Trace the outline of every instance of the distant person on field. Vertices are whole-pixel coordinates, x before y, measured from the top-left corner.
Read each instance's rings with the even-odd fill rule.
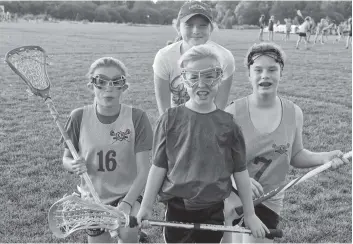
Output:
[[[151,125],[145,111],[120,103],[121,97],[128,88],[127,79],[127,69],[121,61],[110,57],[103,57],[93,62],[89,69],[88,75],[89,79],[88,87],[94,96],[94,100],[92,104],[73,110],[66,125],[67,132],[79,155],[79,159],[74,159],[66,144],[63,157],[63,164],[65,169],[78,175],[87,172],[102,203],[116,207],[116,211],[121,211],[129,215],[136,215],[142,199],[141,195],[146,183],[148,171],[150,167],[149,152],[152,147],[152,140],[153,134]],[[99,229],[87,229],[88,243],[110,243],[114,241],[109,232]],[[138,243],[138,228],[119,228],[118,234],[119,242]],[[81,179],[80,192],[82,198],[90,198],[90,192],[85,181]]]
[[[251,196],[250,180],[245,165],[245,148],[241,130],[234,122],[233,117],[219,108],[214,102],[222,82],[223,69],[221,67],[222,58],[217,47],[204,44],[194,46],[184,53],[179,61],[183,83],[190,98],[186,103],[176,107],[170,108],[159,118],[154,133],[152,164],[148,177],[146,188],[140,210],[137,215],[138,222],[151,216],[153,205],[158,193],[160,201],[166,204],[165,220],[169,222],[183,222],[224,225],[224,200],[230,195],[232,184],[230,176],[233,175],[239,191],[244,207],[244,222],[251,230],[253,235],[258,238],[263,238],[268,230],[255,214]],[[222,232],[208,230],[183,229],[168,227],[163,228],[165,243],[219,243],[223,235]]]
[[[349,31],[346,41],[346,49],[350,48],[349,47],[349,44],[353,44],[351,43],[352,41],[352,18],[351,16],[348,20],[348,31]]]
[[[322,44],[324,44],[323,41],[323,29],[324,29],[326,25],[326,21],[323,17],[317,25],[316,29],[316,33],[314,41],[314,45],[316,43],[318,36],[320,40],[321,45]]]
[[[176,28],[178,36],[174,43],[168,45],[158,51],[155,57],[153,65],[155,92],[159,114],[162,115],[168,108],[177,106],[183,104],[190,99],[185,86],[181,80],[181,70],[177,63],[182,54],[194,46],[205,44],[209,45],[217,49],[219,54],[222,58],[221,62],[221,66],[224,71],[223,80],[218,90],[218,93],[215,99],[216,106],[221,109],[224,109],[228,101],[229,94],[233,80],[233,74],[235,70],[235,62],[232,53],[227,49],[213,41],[209,40],[214,28],[213,24],[212,9],[206,3],[195,1],[184,3],[179,12],[176,24]]]
[[[266,25],[265,22],[265,15],[262,14],[259,20],[259,25],[260,29],[259,34],[259,41],[263,41],[263,32]]]
[[[310,18],[308,15],[304,20],[304,22],[299,26],[298,35],[298,39],[296,45],[296,49],[299,49],[299,45],[301,40],[303,39],[305,43],[305,48],[308,49],[307,33],[309,32],[310,28]]]
[[[285,20],[284,18],[285,24],[285,28],[286,28],[285,32],[285,36],[284,40],[287,41],[291,40],[290,39],[290,35],[291,31],[292,22],[291,18],[286,18]]]
[[[339,150],[324,152],[313,152],[304,148],[302,136],[303,132],[303,112],[300,107],[278,94],[278,89],[281,83],[285,61],[285,54],[281,47],[273,43],[259,43],[250,47],[245,57],[244,62],[248,70],[248,76],[252,89],[252,94],[234,101],[224,110],[234,116],[236,122],[242,129],[246,147],[246,160],[252,184],[253,196],[257,198],[281,186],[285,183],[288,172],[291,166],[297,168],[308,168],[318,166],[333,160],[333,169],[345,163],[349,163],[347,159],[342,159],[343,153]],[[284,193],[280,193],[254,207],[256,214],[269,229],[277,229],[283,207]],[[222,241],[228,243],[273,243],[272,239],[257,239],[252,236],[226,232]],[[235,187],[230,196],[225,202],[226,225],[234,226],[239,223],[233,206],[238,206]]]
[[[336,31],[338,36],[336,38],[333,42],[333,43],[340,42],[342,38],[343,34],[344,35],[343,33],[345,24],[343,20],[338,26],[337,24]]]
[[[275,19],[274,15],[272,15],[269,20],[268,25],[268,39],[269,41],[273,41],[274,35],[274,29]]]

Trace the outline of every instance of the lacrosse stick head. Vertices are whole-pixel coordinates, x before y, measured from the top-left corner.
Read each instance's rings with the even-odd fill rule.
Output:
[[[8,52],[5,57],[5,61],[16,74],[20,76],[30,89],[31,92],[35,95],[40,96],[45,99],[49,97],[50,81],[47,74],[46,65],[46,53],[44,49],[39,46],[23,46],[14,49]]]
[[[129,216],[121,212],[115,211],[111,207],[82,199],[73,194],[69,196],[65,196],[61,199],[52,205],[49,211],[48,216],[49,227],[55,236],[61,238],[65,238],[77,230],[102,228],[110,230],[115,230],[120,227],[125,227],[129,226]]]

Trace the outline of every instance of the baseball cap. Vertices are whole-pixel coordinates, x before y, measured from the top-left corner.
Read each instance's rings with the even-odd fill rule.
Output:
[[[213,22],[212,11],[212,10],[209,5],[206,4],[201,2],[195,1],[191,1],[193,2],[188,2],[184,3],[179,12],[178,16],[178,20],[181,22],[185,22],[195,15],[202,15],[206,17],[211,23]]]

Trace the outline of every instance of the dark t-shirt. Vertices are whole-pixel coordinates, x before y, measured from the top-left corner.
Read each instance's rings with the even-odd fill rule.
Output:
[[[160,192],[160,201],[166,201],[174,197],[183,198],[186,209],[200,209],[208,207],[223,200],[229,196],[231,189],[231,183],[230,176],[235,172],[240,172],[246,170],[245,146],[243,135],[240,128],[234,121],[232,115],[219,109],[209,113],[205,114],[198,113],[189,109],[183,105],[169,109],[160,118],[154,131],[153,152],[153,163],[155,166],[167,169],[167,174]]]

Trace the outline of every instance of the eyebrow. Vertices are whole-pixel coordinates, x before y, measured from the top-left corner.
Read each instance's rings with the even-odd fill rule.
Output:
[[[279,68],[275,65],[269,66],[255,66],[254,64],[254,68]]]

